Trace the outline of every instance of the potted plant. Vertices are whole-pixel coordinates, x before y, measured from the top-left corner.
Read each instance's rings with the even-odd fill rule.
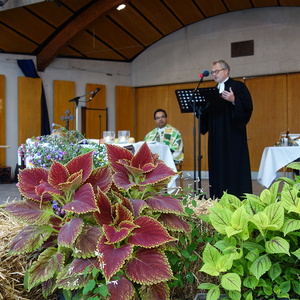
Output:
[[[259,196],[247,194],[245,200],[241,201],[234,196],[225,193],[218,203],[214,203],[213,207],[209,209],[209,215],[202,217],[218,231],[218,240],[213,244],[207,244],[202,254],[203,265],[200,271],[204,272],[219,279],[219,284],[205,283],[200,284],[199,288],[209,290],[206,299],[214,300],[219,299],[221,291],[225,291],[230,300],[243,299],[249,300],[256,299],[299,299],[300,291],[299,277],[300,273],[300,231],[300,180],[298,176],[295,180],[283,178],[273,184],[269,189],[265,189]],[[299,169],[299,164],[295,166],[295,162],[291,167]]]
[[[167,282],[174,277],[165,253],[172,248],[172,242],[177,239],[172,234],[178,232],[185,234],[190,233],[190,226],[182,219],[183,209],[181,201],[162,192],[169,180],[176,174],[152,153],[145,142],[136,155],[125,149],[114,145],[106,145],[108,165],[93,169],[93,151],[86,153],[74,158],[65,165],[54,160],[49,170],[42,168],[23,169],[19,175],[19,187],[23,200],[2,205],[3,212],[27,224],[11,242],[11,252],[15,254],[31,253],[32,264],[26,272],[25,285],[29,290],[38,285],[42,286],[44,298],[62,289],[65,299],[161,299],[169,299],[169,288]]]

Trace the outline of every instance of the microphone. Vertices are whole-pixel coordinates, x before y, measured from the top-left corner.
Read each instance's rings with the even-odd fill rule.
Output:
[[[201,74],[199,76],[200,78],[207,77],[208,77],[210,73],[208,72],[210,71],[206,70]]]
[[[98,88],[94,89],[96,90],[90,93],[92,94],[89,100],[93,99],[95,96],[100,90],[99,86]]]
[[[68,101],[71,102],[77,102],[80,98],[81,97],[76,97],[70,100]]]

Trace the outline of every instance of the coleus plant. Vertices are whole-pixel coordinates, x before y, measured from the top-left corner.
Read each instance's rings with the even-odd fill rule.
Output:
[[[188,234],[191,228],[181,217],[184,211],[180,200],[161,192],[176,173],[159,160],[157,154],[152,154],[145,142],[135,155],[126,149],[113,145],[106,144],[109,164],[98,168],[93,168],[93,151],[74,158],[65,165],[54,161],[49,170],[41,168],[23,169],[19,175],[19,190],[23,197],[21,201],[2,205],[2,211],[27,224],[11,242],[11,253],[16,254],[33,253],[35,258],[27,271],[26,278],[28,290],[41,284],[44,297],[51,295],[59,288],[73,295],[84,288],[90,280],[96,280],[96,285],[106,287],[107,297],[103,292],[95,299],[161,299],[169,299],[169,290],[167,282],[174,277],[164,251],[170,250],[175,239],[171,234]],[[88,299],[89,293],[87,294],[79,299]]]

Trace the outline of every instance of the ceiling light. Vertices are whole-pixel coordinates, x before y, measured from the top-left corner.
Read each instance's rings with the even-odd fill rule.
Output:
[[[117,10],[121,10],[125,8],[127,6],[124,4],[122,4],[118,6],[117,9]]]

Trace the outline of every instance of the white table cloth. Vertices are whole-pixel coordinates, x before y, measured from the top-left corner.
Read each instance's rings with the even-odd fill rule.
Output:
[[[279,146],[277,147],[266,147],[263,152],[261,160],[257,179],[260,184],[268,188],[276,177],[277,170],[279,170],[300,157],[300,146],[289,146],[285,147]]]

